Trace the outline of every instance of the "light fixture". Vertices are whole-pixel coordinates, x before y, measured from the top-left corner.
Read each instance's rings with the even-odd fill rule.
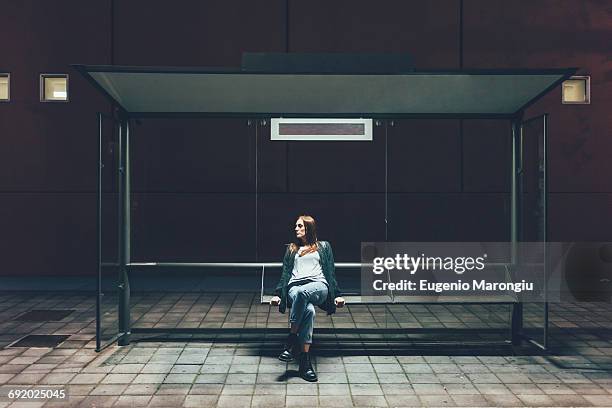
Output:
[[[271,140],[282,141],[372,141],[372,119],[351,119],[329,118],[271,118]]]
[[[8,73],[0,73],[0,101],[4,101],[5,102],[10,100],[10,74]]]
[[[562,104],[590,104],[590,76],[573,76],[562,83]]]
[[[41,101],[46,102],[64,102],[68,101],[68,75],[64,74],[41,74],[40,79]]]

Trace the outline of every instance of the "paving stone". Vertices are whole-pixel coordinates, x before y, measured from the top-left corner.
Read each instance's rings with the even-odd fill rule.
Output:
[[[419,397],[422,406],[427,407],[435,407],[452,406],[456,405],[453,399],[448,395],[423,395]]]
[[[346,364],[344,365],[344,369],[341,371],[345,371],[349,373],[374,373],[374,367],[373,365],[369,363],[365,364],[359,363],[352,363],[350,364]],[[333,367],[338,367],[338,365],[333,365]]]
[[[188,394],[195,394],[199,395],[204,394],[208,394],[217,395],[221,393],[224,384],[218,383],[220,384],[193,384],[190,389]]]
[[[173,383],[164,383],[166,384],[161,384],[158,388],[156,392],[157,395],[184,395],[190,392],[191,384]]]
[[[405,373],[409,374],[413,374],[433,373],[433,369],[427,364],[401,364],[403,368]]]
[[[592,406],[593,404],[592,402],[588,401],[583,397],[579,395],[548,395],[554,401],[554,406],[565,407],[581,407]]]
[[[402,373],[382,374],[379,373],[378,376],[379,383],[386,383],[384,384],[391,383],[409,383],[409,381],[406,375]]]
[[[286,395],[318,395],[318,385],[315,383],[303,383],[299,384],[287,384],[286,389]]]
[[[490,407],[490,403],[480,394],[475,394],[473,395],[451,395],[452,400],[454,401],[457,406],[476,407],[481,406],[485,406]]]
[[[385,395],[387,402],[390,407],[421,407],[422,405],[420,400],[418,396],[414,395]]]
[[[130,384],[126,389],[123,394],[128,395],[147,395],[151,396],[156,392],[160,384]]]
[[[359,407],[366,407],[370,408],[383,407],[388,407],[388,404],[384,396],[368,395],[356,395],[358,396],[353,396],[353,400],[354,406]]]
[[[337,373],[321,372],[317,372],[319,384],[328,383],[334,384],[341,383],[348,383],[348,379],[346,373]]]
[[[545,395],[531,395],[519,394],[515,396],[522,400],[522,403],[528,406],[554,406],[554,402],[549,396]]]
[[[255,387],[253,384],[226,384],[223,388],[222,395],[253,395]]]
[[[158,384],[163,382],[166,376],[166,374],[138,374],[131,383],[138,384],[147,383]]]
[[[217,408],[249,408],[251,405],[251,401],[252,395],[221,395],[217,404]]]
[[[128,374],[110,374],[105,377],[104,378],[101,382],[101,383],[108,384],[124,384],[132,382],[136,377],[138,375],[134,373],[130,373]]]
[[[100,384],[95,387],[90,393],[90,395],[120,395],[124,392],[127,387],[127,384]]]
[[[443,395],[448,394],[444,388],[441,384],[430,383],[422,384],[412,384],[415,394],[420,395]]]
[[[505,406],[515,406],[513,407],[521,406],[521,402],[518,398],[511,394],[484,394],[486,400],[491,403],[492,406],[500,407]]]
[[[255,384],[256,380],[256,374],[228,374],[226,380],[226,384]]]
[[[140,407],[147,407],[149,402],[152,397],[149,395],[123,395],[118,398],[113,407],[121,408]]]
[[[419,374],[409,373],[411,374],[407,374],[407,377],[410,382],[411,383],[416,384],[423,383],[427,384],[432,383],[439,383],[440,381],[440,377],[439,375],[431,374]]]
[[[149,402],[149,407],[162,407],[166,408],[171,407],[181,407],[185,399],[185,395],[154,395]]]
[[[347,378],[349,383],[378,383],[378,379],[376,375],[373,373],[355,373],[347,372]]]
[[[188,408],[200,408],[217,407],[218,395],[187,395],[183,403],[183,407]]]
[[[112,407],[114,403],[118,400],[119,396],[88,396],[81,401],[81,406],[88,407]]]
[[[612,406],[612,395],[582,395],[582,397],[588,401],[588,402],[597,406]]]
[[[382,389],[379,384],[350,384],[350,391],[352,396],[359,395],[383,395]]]
[[[172,370],[173,366],[172,364],[145,364],[140,372],[140,373],[145,374],[163,374],[168,373]]]
[[[224,383],[227,376],[227,374],[201,374],[196,377],[195,382],[196,384],[201,383]]]
[[[347,395],[319,395],[319,407],[340,408],[352,408],[353,406],[352,398]]]
[[[101,382],[103,378],[104,380],[105,374],[96,374],[91,373],[87,374],[78,374],[71,379],[70,383],[73,384],[96,384],[100,382]]]
[[[277,407],[280,408],[285,407],[285,395],[253,395],[251,403],[251,407],[264,408],[273,408]]]

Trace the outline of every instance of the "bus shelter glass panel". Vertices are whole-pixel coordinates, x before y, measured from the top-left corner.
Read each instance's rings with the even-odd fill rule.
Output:
[[[130,269],[131,301],[131,315],[134,328],[179,329],[204,328],[240,328],[252,320],[258,322],[261,316],[251,316],[256,311],[252,307],[259,305],[260,268],[243,268],[232,263],[256,262],[256,134],[255,123],[245,119],[182,118],[178,119],[148,118],[132,122],[131,130],[132,219],[131,228],[132,263],[158,262],[172,264],[164,267],[136,266]],[[214,263],[226,266],[186,267],[185,263]]]
[[[530,271],[529,276],[533,281],[534,285],[541,289],[541,299],[523,303],[523,332],[527,338],[543,347],[547,347],[548,315],[546,265],[547,238],[546,225],[546,182],[547,172],[546,149],[546,116],[544,115],[525,122],[522,126],[521,144],[522,158],[521,174],[522,180],[521,201],[521,227],[522,235],[519,240],[528,243],[530,256],[522,256],[519,252],[519,267]]]
[[[119,135],[118,124],[106,116],[99,116],[99,159],[98,166],[100,170],[98,190],[99,203],[98,207],[99,267],[98,271],[97,318],[97,345],[98,350],[113,342],[118,333],[118,299],[117,292],[119,280],[118,255],[118,176],[118,147]]]
[[[319,135],[311,140],[302,133],[299,140],[280,140],[272,137],[270,125],[266,121],[259,123],[258,156],[258,206],[257,219],[258,241],[258,260],[265,262],[281,262],[288,243],[295,242],[295,224],[299,215],[311,215],[316,221],[318,239],[330,242],[336,266],[336,279],[349,306],[339,309],[329,318],[323,310],[318,309],[315,331],[319,328],[370,329],[401,327],[398,321],[393,319],[390,298],[366,303],[361,296],[360,278],[361,242],[386,241],[386,188],[387,122],[371,120],[372,137],[340,140],[338,134],[328,139]],[[262,293],[264,302],[272,296],[281,274],[281,267],[265,268]],[[357,330],[335,336],[359,341],[381,335],[362,333]],[[273,309],[274,323],[287,328],[287,316],[281,317]],[[318,128],[311,122],[302,129],[292,128],[296,133]]]
[[[509,146],[509,126],[491,126],[490,121],[471,120],[468,124],[455,119],[403,119],[394,121],[388,132],[387,163],[388,170],[387,223],[388,242],[443,243],[501,242],[508,239],[510,219],[509,206],[509,194],[497,193],[481,193],[478,186],[486,184],[490,178],[484,175],[481,180],[462,180],[462,174],[481,174],[473,169],[485,168],[491,161],[490,154],[498,154]],[[430,329],[418,335],[435,342],[504,340],[508,338],[511,319],[512,300],[507,297],[500,299],[485,299],[465,296],[455,297],[437,294],[418,296],[414,293],[396,292],[394,296],[396,303],[407,302],[396,307],[402,311],[397,314],[401,327]],[[414,280],[418,283],[421,278],[432,280],[423,272],[416,272]],[[510,167],[509,156],[494,157],[505,162],[506,169]],[[498,273],[504,273],[504,267],[500,265]],[[417,301],[422,298],[421,304],[409,304]],[[466,133],[462,139],[462,126]]]

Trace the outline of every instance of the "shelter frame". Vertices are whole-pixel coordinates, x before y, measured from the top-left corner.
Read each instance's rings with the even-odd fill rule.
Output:
[[[130,311],[130,293],[129,275],[133,268],[178,267],[229,267],[233,268],[278,267],[276,263],[189,263],[131,262],[131,227],[130,210],[131,206],[130,165],[130,120],[151,117],[159,118],[204,117],[238,117],[251,120],[266,119],[277,116],[290,117],[321,117],[321,113],[303,112],[280,113],[276,112],[135,112],[128,109],[102,85],[100,80],[92,77],[91,72],[192,74],[218,72],[209,70],[184,70],[168,68],[157,68],[74,65],[76,69],[110,100],[117,109],[119,126],[118,165],[118,265],[119,269],[118,298],[118,333],[109,342],[117,341],[119,345],[129,345],[131,333],[239,333],[285,331],[284,329],[220,329],[188,328],[161,329],[151,328],[131,328]],[[547,241],[547,174],[548,114],[523,121],[524,110],[576,72],[575,68],[552,70],[497,70],[426,72],[405,73],[404,75],[432,74],[447,76],[485,75],[494,76],[532,74],[550,75],[555,73],[558,77],[525,102],[516,110],[507,113],[491,112],[399,112],[388,113],[382,112],[370,113],[364,112],[332,113],[324,117],[368,117],[374,119],[432,118],[449,119],[497,119],[511,121],[511,149],[510,240],[512,244],[512,264],[517,261],[518,243],[521,239],[522,216],[521,212],[523,124],[534,120],[543,119],[544,179],[543,201],[544,209],[544,241]],[[98,147],[98,292],[97,300],[96,351],[108,345],[102,345],[100,339],[100,306],[102,291],[100,276],[102,264],[101,253],[101,214],[102,124],[103,114],[98,113],[99,142]],[[529,338],[522,333],[523,321],[523,303],[512,302],[510,337],[512,345],[520,345],[523,338],[545,351],[548,346],[548,302],[544,301],[544,312],[543,343]],[[424,332],[453,332],[458,329],[328,329],[334,332],[354,333],[387,332],[395,333]],[[336,268],[353,267],[357,264],[337,263]],[[229,75],[240,75],[245,73],[232,71]],[[479,329],[479,333],[488,331]],[[272,73],[279,76],[283,73]]]

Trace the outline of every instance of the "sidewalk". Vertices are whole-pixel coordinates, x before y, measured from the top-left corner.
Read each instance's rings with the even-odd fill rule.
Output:
[[[491,351],[483,350],[467,355],[459,348],[442,350],[434,347],[416,350],[389,343],[388,348],[375,350],[366,345],[344,349],[335,343],[313,346],[319,383],[308,383],[297,377],[297,364],[277,361],[276,355],[279,344],[269,341],[231,342],[220,340],[137,341],[125,347],[111,346],[101,353],[94,352],[95,306],[93,295],[6,293],[0,296],[0,367],[0,407],[107,407],[157,406],[162,407],[301,407],[500,406],[612,406],[612,305],[591,303],[551,305],[551,354],[543,355],[530,348],[517,350],[527,355],[513,355],[512,349]],[[135,297],[134,317],[149,325],[162,324],[167,317],[176,328],[186,324],[218,323],[218,328],[267,324],[274,326],[285,323],[284,316],[269,312],[269,307],[258,305],[256,293],[252,297],[206,294],[201,295],[173,293]],[[397,316],[413,325],[460,324],[466,327],[496,327],[506,325],[507,310],[492,308],[461,309],[426,307],[387,311],[382,314],[361,306],[338,315],[339,324],[380,324],[380,315],[388,327],[402,323]],[[30,333],[37,334],[65,334],[71,336],[56,348],[5,348],[12,342]],[[66,400],[16,400],[6,398],[10,389],[64,389],[70,397]],[[58,322],[25,322],[12,320],[31,309],[74,310],[70,315]],[[319,326],[336,323],[320,314],[317,322]],[[526,315],[527,321],[539,318],[535,311]]]

